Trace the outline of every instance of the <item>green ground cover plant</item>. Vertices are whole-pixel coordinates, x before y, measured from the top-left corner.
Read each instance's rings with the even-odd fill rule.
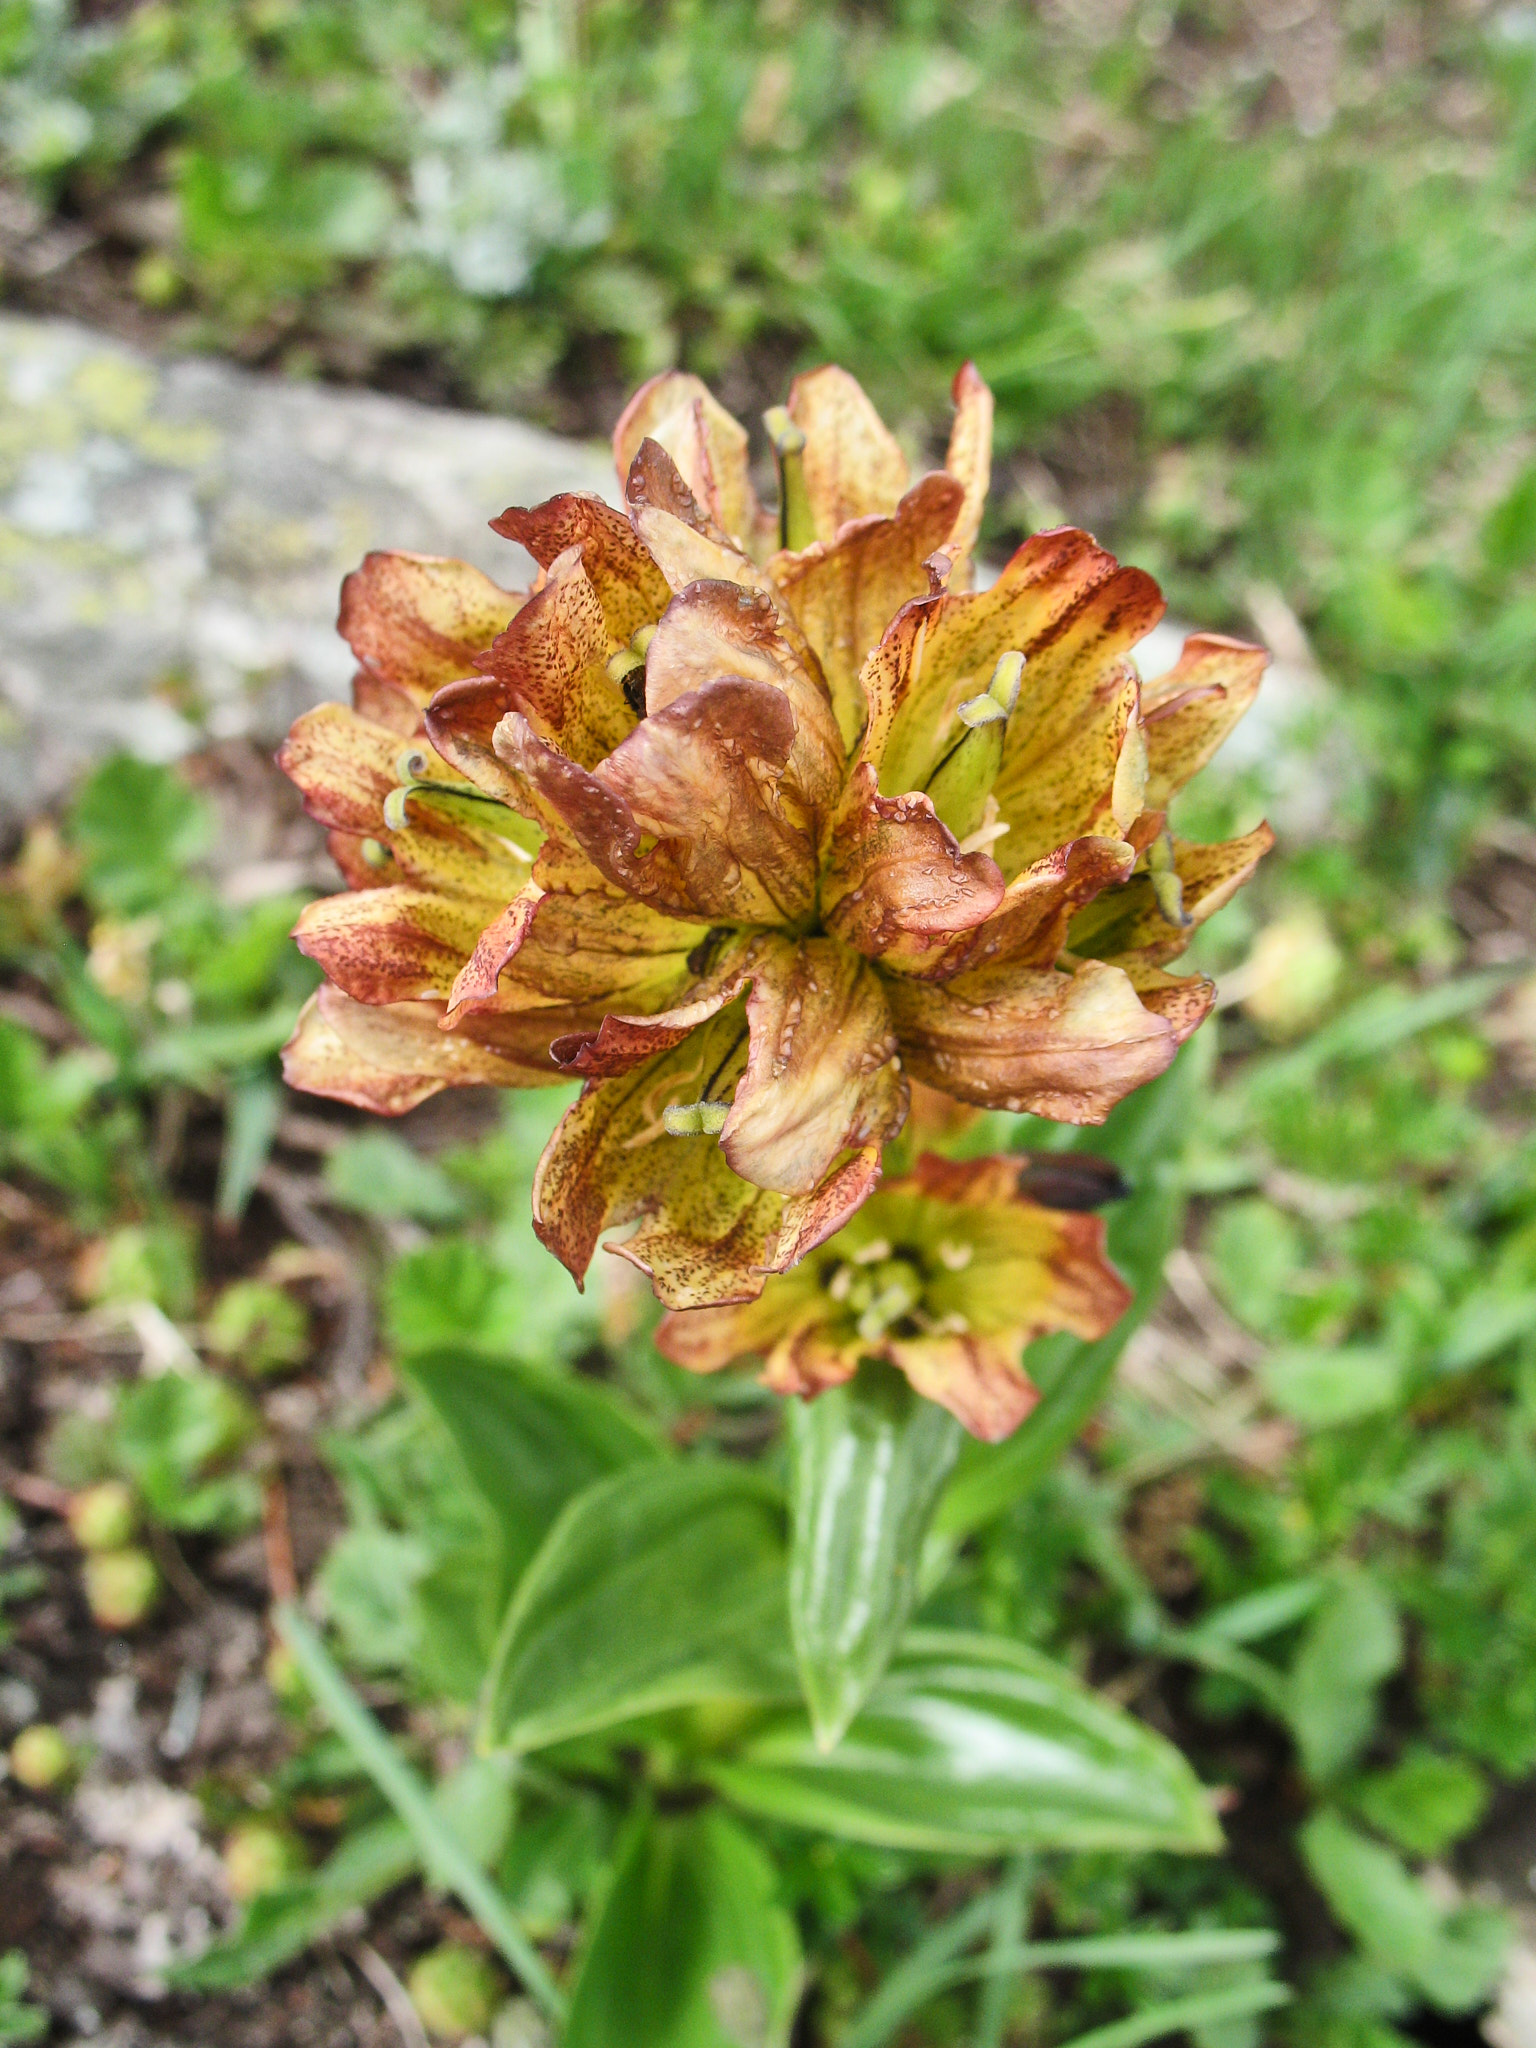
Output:
[[[369,1247],[394,1385],[326,1439],[346,1518],[318,1578],[327,1630],[280,1619],[294,1758],[270,1794],[279,1820],[324,1785],[345,1814],[183,1979],[190,1988],[256,1982],[417,1872],[477,1917],[503,1991],[569,2010],[570,2041],[780,2042],[809,1982],[798,2042],[1124,2047],[1185,2032],[1201,2047],[1389,2048],[1487,2004],[1510,1928],[1469,1886],[1480,1825],[1536,1768],[1536,1630],[1526,1566],[1536,1531],[1536,1154],[1530,1132],[1531,718],[1536,492],[1531,408],[1536,24],[1522,7],[1331,12],[1333,58],[1309,76],[1245,17],[1214,7],[1064,10],[376,7],[315,3],[0,11],[8,175],[44,220],[94,238],[78,264],[166,330],[306,373],[369,377],[595,429],[635,376],[683,359],[749,412],[795,362],[844,359],[927,455],[954,361],[972,353],[998,392],[1006,477],[993,545],[1069,512],[1158,574],[1176,605],[1314,660],[1336,691],[1185,825],[1214,833],[1279,800],[1283,845],[1251,893],[1202,934],[1195,960],[1249,992],[1087,1145],[1119,1162],[1133,1193],[1110,1212],[1110,1245],[1138,1306],[1096,1353],[1050,1338],[1030,1355],[1046,1401],[1004,1450],[961,1452],[919,1558],[916,1614],[843,1783],[807,1738],[780,1632],[763,1669],[720,1677],[721,1641],[669,1647],[688,1689],[659,1696],[648,1660],[667,1618],[632,1608],[612,1532],[682,1529],[656,1580],[689,1571],[690,1527],[745,1602],[783,1582],[790,1464],[780,1404],[744,1379],[692,1380],[656,1356],[643,1302],[571,1291],[527,1224],[527,1180],[555,1112],[547,1097],[513,1100],[493,1128],[430,1150],[361,1122],[323,1156],[328,1212]],[[0,1021],[0,1137],[7,1168],[93,1234],[98,1302],[153,1307],[185,1348],[172,1379],[130,1383],[108,1421],[53,1445],[59,1484],[125,1480],[152,1528],[252,1528],[265,1467],[245,1367],[306,1371],[302,1289],[230,1302],[221,1252],[155,1163],[154,1133],[173,1097],[218,1134],[203,1212],[247,1214],[284,1114],[273,1058],[313,980],[286,942],[296,900],[229,910],[209,877],[207,806],[177,773],[115,762],[20,859],[6,903],[6,966],[70,1020],[66,1041]],[[1106,1785],[1042,1829],[1038,1796],[981,1817],[937,1744],[894,1806],[880,1758],[906,1749],[913,1700],[953,1704],[984,1679],[999,1718],[1118,1730],[1170,1803],[1163,1833],[1136,1832]],[[490,1678],[497,1749],[439,1770]],[[1193,1781],[1224,1788],[1225,1857],[1186,1856],[1213,1825]],[[1059,1128],[1013,1122],[1003,1143],[1060,1144]]]

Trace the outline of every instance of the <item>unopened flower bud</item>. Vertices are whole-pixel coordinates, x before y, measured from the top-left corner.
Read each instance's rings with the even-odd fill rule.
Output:
[[[501,1993],[497,1973],[487,1956],[462,1944],[444,1943],[418,1960],[409,1973],[406,1987],[415,2011],[429,2033],[440,2039],[459,2040],[488,2030]]]
[[[222,1855],[226,1888],[233,1899],[242,1904],[279,1888],[303,1873],[307,1860],[302,1843],[290,1830],[270,1820],[256,1819],[239,1824],[227,1837]]]
[[[1148,856],[1150,876],[1154,894],[1160,913],[1167,922],[1181,929],[1188,929],[1194,923],[1184,906],[1182,881],[1176,869],[1171,834],[1165,830],[1151,845]]]
[[[1000,657],[986,692],[960,703],[957,714],[964,729],[928,780],[927,791],[937,816],[959,840],[966,840],[980,825],[1002,762],[1007,721],[1018,699],[1025,656],[1013,650]]]
[[[804,469],[805,434],[793,421],[786,408],[776,405],[764,413],[763,420],[777,454],[780,480],[780,544],[784,549],[797,550],[810,546],[816,539],[815,522],[806,485]]]
[[[22,1731],[12,1743],[9,1754],[10,1771],[17,1781],[29,1790],[43,1792],[52,1789],[65,1779],[73,1768],[74,1758],[68,1742],[56,1727],[45,1723],[36,1723]]]
[[[121,1550],[132,1541],[137,1521],[136,1505],[130,1488],[122,1481],[109,1479],[88,1487],[72,1496],[65,1512],[71,1531],[81,1548],[90,1552]]]
[[[99,1625],[110,1630],[128,1630],[140,1624],[152,1611],[161,1588],[158,1570],[151,1556],[141,1548],[129,1547],[115,1550],[94,1552],[86,1557],[84,1572],[85,1590],[91,1614]]]

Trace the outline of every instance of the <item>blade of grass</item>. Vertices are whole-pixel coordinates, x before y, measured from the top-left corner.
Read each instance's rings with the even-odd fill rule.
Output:
[[[1276,1949],[1279,1937],[1272,1929],[1212,1930],[1084,1937],[995,1947],[982,1955],[957,1957],[957,1951],[995,1926],[996,1895],[989,1892],[933,1932],[885,1981],[844,2038],[843,2048],[881,2048],[913,2013],[940,1992],[977,1979],[1050,1967],[1190,1968],[1262,1960]],[[1244,1993],[1275,1986],[1243,1986]]]
[[[1027,1933],[1034,1882],[1034,1867],[1032,1859],[1018,1858],[1006,1873],[995,1895],[991,1954],[998,1955],[1019,1947]],[[1003,2048],[1013,1991],[1010,1973],[998,1969],[983,1977],[977,2004],[974,2048]]]
[[[1168,2001],[1116,2022],[1074,2037],[1064,2048],[1136,2048],[1172,2034],[1272,2010],[1290,2001],[1292,1994],[1287,1986],[1269,1982]]]
[[[273,1608],[273,1622],[325,1715],[415,1839],[427,1867],[457,1894],[547,2016],[557,2023],[564,2019],[565,2001],[542,1959],[517,1923],[501,1893],[476,1864],[434,1806],[427,1791],[357,1695],[301,1612],[289,1602]]]
[[[991,1891],[969,1902],[961,1911],[929,1933],[885,1979],[843,2038],[842,2048],[882,2048],[908,2017],[922,2006],[946,1980],[945,1969],[966,1945],[987,1935],[995,1925],[996,1901]]]

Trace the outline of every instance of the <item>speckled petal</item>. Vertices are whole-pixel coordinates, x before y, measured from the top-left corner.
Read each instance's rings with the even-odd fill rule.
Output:
[[[1183,888],[1183,907],[1190,923],[1182,928],[1164,917],[1157,903],[1149,874],[1139,873],[1119,888],[1107,891],[1075,917],[1066,941],[1073,952],[1127,966],[1134,963],[1157,968],[1185,951],[1196,928],[1223,907],[1250,877],[1274,843],[1274,832],[1263,822],[1251,832],[1228,841],[1207,844],[1173,841],[1174,864]]]
[[[1124,972],[1092,960],[1071,976],[1007,965],[984,967],[939,985],[899,976],[886,977],[886,989],[904,1062],[915,1077],[977,1106],[1029,1112],[1070,1123],[1101,1124],[1117,1101],[1166,1069],[1177,1047],[1168,1023],[1144,1010]]]
[[[782,600],[810,644],[826,678],[844,741],[851,746],[865,724],[866,708],[859,680],[860,668],[902,606],[932,590],[928,560],[946,542],[963,505],[963,485],[940,471],[916,483],[889,516],[856,519],[806,549],[772,556],[766,570]]]
[[[755,1184],[788,1195],[811,1196],[844,1152],[894,1137],[904,1120],[907,1100],[880,980],[857,953],[828,937],[795,941],[775,936],[757,940],[751,958],[752,989],[746,1004],[751,1048],[721,1139],[721,1148],[734,1170]]]
[[[819,541],[830,542],[847,522],[894,511],[908,487],[909,473],[905,454],[856,380],[839,366],[829,365],[798,376],[791,386],[786,410],[807,437],[803,458],[806,489]]]
[[[1264,648],[1216,634],[1198,634],[1186,638],[1179,661],[1173,669],[1144,686],[1142,699],[1149,760],[1147,806],[1161,809],[1208,763],[1256,698],[1269,657]]]
[[[670,596],[664,577],[622,512],[588,493],[564,493],[532,508],[510,508],[491,523],[492,529],[524,547],[544,571],[572,546],[580,549],[584,571],[599,600],[608,634],[614,643],[626,643],[639,628],[658,619]]]
[[[343,581],[338,629],[364,667],[407,693],[422,708],[438,687],[475,672],[477,655],[503,630],[523,601],[520,595],[503,590],[473,566],[455,559],[403,552],[374,552]]]
[[[992,433],[994,410],[993,395],[972,362],[965,362],[952,383],[952,397],[956,407],[944,468],[963,485],[964,498],[945,549],[952,562],[951,588],[957,591],[970,589],[974,552],[990,483]]]
[[[757,556],[772,548],[778,522],[760,506],[750,478],[748,433],[714,398],[700,378],[685,372],[668,370],[641,387],[622,414],[613,434],[614,460],[621,485],[625,482],[643,441],[649,437],[669,453],[690,490],[712,521],[748,555]]]
[[[284,1076],[290,1087],[388,1116],[402,1115],[445,1087],[471,1085],[532,1086],[556,1084],[563,1078],[546,1056],[490,1046],[440,1029],[441,1004],[416,1003],[378,1007],[357,1003],[327,984],[309,1000],[283,1053]]]
[[[598,595],[585,573],[580,549],[574,546],[555,558],[543,587],[535,592],[492,646],[481,667],[504,686],[506,711],[521,711],[536,732],[582,766],[594,767],[634,729],[637,719],[605,667],[613,647]]]

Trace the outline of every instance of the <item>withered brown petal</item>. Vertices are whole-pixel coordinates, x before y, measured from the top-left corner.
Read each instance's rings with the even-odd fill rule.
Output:
[[[881,983],[861,956],[833,939],[765,936],[754,943],[749,962],[752,984],[746,1007],[750,1053],[719,1143],[730,1165],[746,1180],[787,1195],[811,1197],[844,1152],[893,1138],[905,1118],[906,1094],[895,1055],[895,1041]]]
[[[1134,847],[1117,838],[1088,836],[1058,847],[1009,883],[995,911],[982,923],[929,950],[887,954],[883,966],[927,980],[943,981],[974,968],[1007,962],[1024,967],[1052,967],[1065,943],[1071,919],[1078,908],[1130,874],[1136,855]]]
[[[482,667],[505,687],[506,709],[520,711],[538,733],[584,767],[594,767],[633,730],[637,719],[605,667],[612,648],[602,606],[584,568],[581,550],[574,546],[555,558],[543,588],[532,594],[505,632],[495,640]]]
[[[646,1014],[605,1013],[597,1029],[570,1034],[552,1044],[552,1055],[565,1072],[590,1080],[624,1075],[657,1053],[669,1051],[741,994],[750,973],[749,942],[740,941],[728,948],[713,975],[690,979],[678,990],[676,1002]]]
[[[979,926],[999,908],[1004,888],[1002,873],[986,852],[962,854],[952,833],[935,816],[930,798],[919,793],[886,799],[879,794],[873,766],[866,762],[855,770],[835,823],[822,880],[822,918],[828,930],[873,959],[901,949],[903,940],[930,948],[935,940]]]
[[[782,690],[794,707],[796,734],[786,769],[786,782],[819,824],[829,813],[842,779],[844,751],[830,697],[819,673],[814,674],[785,636],[783,616],[766,592],[717,578],[691,583],[671,601],[646,651],[645,683],[647,712],[653,715],[683,695],[728,674],[743,677]]]
[[[815,849],[809,835],[786,818],[774,784],[794,742],[793,710],[781,691],[728,677],[684,697],[644,722],[593,774],[546,746],[515,712],[497,730],[500,756],[533,783],[542,801],[559,815],[598,870],[615,885],[677,917],[729,923],[777,923],[804,915],[815,892]],[[642,835],[655,834],[657,843],[642,854]]]
[[[579,547],[585,573],[599,600],[611,641],[626,644],[642,626],[656,622],[671,596],[661,571],[636,535],[625,514],[589,493],[564,493],[532,508],[510,508],[491,523],[492,529],[522,546],[545,571],[571,547]]]
[[[402,1115],[445,1087],[470,1085],[533,1086],[558,1084],[563,1078],[548,1057],[499,1049],[439,1029],[440,1003],[415,1003],[378,1007],[355,1002],[327,983],[309,1000],[283,1053],[284,1076],[291,1087],[385,1115]]]
[[[1128,978],[1117,969],[1090,960],[1070,976],[1006,965],[984,967],[939,985],[900,976],[886,977],[886,990],[904,1062],[916,1077],[977,1106],[1030,1112],[1068,1123],[1101,1124],[1117,1101],[1166,1069],[1177,1048],[1168,1023],[1143,1009]]]

